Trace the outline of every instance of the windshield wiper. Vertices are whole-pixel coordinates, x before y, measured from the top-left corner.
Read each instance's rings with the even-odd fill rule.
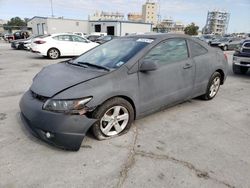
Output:
[[[110,69],[104,66],[90,63],[86,62],[77,62],[77,64],[82,65],[90,66],[91,68],[91,66],[96,68],[101,69],[108,71],[110,71]]]

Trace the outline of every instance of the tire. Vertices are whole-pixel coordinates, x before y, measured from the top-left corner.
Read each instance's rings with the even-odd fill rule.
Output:
[[[60,51],[59,50],[55,48],[52,48],[48,50],[47,55],[50,59],[56,59],[60,57]]]
[[[200,97],[205,100],[210,100],[214,98],[218,92],[222,81],[221,78],[221,74],[219,72],[215,72],[211,77],[208,84],[206,93]]]
[[[223,51],[227,51],[228,50],[228,46],[226,44],[223,48]]]
[[[244,67],[238,66],[234,64],[233,64],[232,68],[234,73],[237,74],[246,74],[248,70],[248,67]]]
[[[131,125],[134,120],[134,110],[131,104],[126,100],[122,98],[117,97],[106,101],[99,107],[93,112],[92,117],[98,119],[98,121],[91,127],[92,131],[92,132],[96,139],[101,140],[103,140],[118,136],[126,133],[130,129]],[[123,118],[119,122],[119,117]],[[118,115],[116,117],[116,115],[118,111]]]

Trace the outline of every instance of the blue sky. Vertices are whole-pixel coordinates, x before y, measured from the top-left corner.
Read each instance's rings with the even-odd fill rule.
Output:
[[[161,5],[161,15],[162,19],[167,18],[171,18],[177,21],[181,21],[187,24],[194,22],[202,28],[205,24],[208,10],[218,9],[227,11],[231,13],[228,32],[250,32],[250,0],[159,0]],[[66,18],[87,19],[89,14],[93,14],[96,10],[100,10],[116,12],[117,11],[126,14],[130,12],[141,12],[141,5],[147,0],[76,0],[53,0],[54,14],[56,17],[62,16]],[[12,17],[18,16],[23,18],[26,17],[30,18],[34,16],[51,16],[50,0],[0,0],[0,19],[9,19]]]

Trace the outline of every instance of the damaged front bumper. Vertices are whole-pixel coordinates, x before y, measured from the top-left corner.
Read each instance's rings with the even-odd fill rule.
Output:
[[[64,149],[77,151],[80,148],[82,141],[88,130],[97,120],[89,118],[84,115],[74,115],[59,113],[50,112],[42,109],[44,102],[41,101],[32,97],[31,91],[27,91],[23,96],[20,102],[21,117],[25,125],[27,125],[30,129],[35,135],[37,137],[50,144],[58,147]]]

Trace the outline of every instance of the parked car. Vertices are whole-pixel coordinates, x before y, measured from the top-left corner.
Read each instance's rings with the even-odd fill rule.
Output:
[[[199,37],[199,39],[207,43],[207,44],[215,37],[212,35],[203,35]]]
[[[97,42],[95,41],[101,36],[97,35],[91,35],[87,36],[87,39],[93,42]]]
[[[222,42],[217,46],[219,47],[223,50],[225,51],[230,50],[234,50],[240,45],[241,41],[241,39],[239,38],[228,38],[228,40],[224,40],[224,42]]]
[[[11,47],[15,49],[24,49],[29,50],[31,43],[32,39],[34,39],[38,37],[39,37],[43,36],[41,35],[37,36],[30,36],[29,38],[25,39],[20,39],[12,41],[11,42]]]
[[[12,34],[5,34],[4,36],[4,40],[8,42],[10,42],[14,40],[14,35]]]
[[[102,44],[111,40],[117,37],[113,36],[114,35],[107,35],[105,36],[104,36],[97,38],[95,42],[100,43],[98,44]]]
[[[73,32],[73,34],[78,35],[82,37],[86,37],[88,35],[86,33],[78,32]]]
[[[234,73],[237,74],[246,74],[250,67],[250,41],[247,41],[243,43],[240,49],[235,52],[233,56],[233,63],[232,68]]]
[[[187,100],[199,96],[206,100],[210,100],[215,97],[220,87],[226,81],[228,64],[224,54],[220,51],[210,47],[203,42],[185,35],[171,34],[156,34],[154,35],[140,35],[121,37],[103,44],[89,51],[74,59],[45,67],[36,75],[30,88],[23,96],[20,102],[21,115],[26,125],[41,139],[49,143],[65,149],[78,150],[85,135],[90,128],[97,139],[101,140],[118,136],[127,132],[134,120],[167,107]]]
[[[217,47],[222,43],[228,42],[230,39],[231,38],[227,38],[223,37],[224,38],[216,38],[216,39],[211,41],[209,44],[211,47]]]
[[[83,53],[95,47],[100,44],[92,42],[80,36],[67,33],[58,33],[60,34],[45,35],[34,40],[31,45],[31,51],[35,53],[37,53],[43,56],[46,56],[52,59],[56,59],[63,56],[78,56]]]

